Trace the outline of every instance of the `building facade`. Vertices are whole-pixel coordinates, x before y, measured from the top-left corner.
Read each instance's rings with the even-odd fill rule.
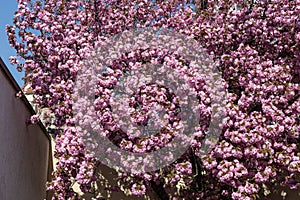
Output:
[[[13,200],[17,199],[28,200],[35,200],[50,199],[50,194],[47,195],[45,183],[50,177],[52,170],[51,139],[42,123],[27,126],[26,121],[31,115],[35,113],[30,104],[25,97],[21,98],[16,98],[16,93],[20,91],[21,89],[16,82],[5,65],[2,59],[0,57],[0,200]]]

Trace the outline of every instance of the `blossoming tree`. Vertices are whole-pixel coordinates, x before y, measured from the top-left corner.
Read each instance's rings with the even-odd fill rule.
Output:
[[[299,185],[300,161],[299,143],[300,121],[300,23],[299,19],[300,7],[300,0],[269,0],[263,1],[229,0],[189,0],[152,1],[146,0],[48,0],[42,1],[18,0],[18,9],[15,14],[14,26],[7,26],[8,39],[12,47],[16,49],[16,57],[11,57],[11,63],[16,64],[18,69],[26,71],[25,80],[32,88],[34,95],[34,102],[42,109],[47,107],[55,117],[53,123],[45,126],[53,125],[58,129],[53,133],[56,142],[55,153],[58,163],[52,179],[47,185],[49,190],[54,190],[54,199],[81,199],[71,187],[76,182],[84,193],[95,191],[94,183],[98,178],[95,173],[95,169],[100,161],[87,152],[76,127],[72,107],[74,103],[72,96],[78,72],[83,68],[84,61],[95,48],[100,47],[114,35],[136,28],[159,27],[175,31],[195,40],[204,47],[213,58],[213,67],[218,69],[226,83],[226,116],[218,143],[210,153],[200,158],[197,154],[209,122],[211,113],[208,109],[211,105],[208,91],[204,89],[205,81],[195,78],[195,86],[199,101],[199,105],[203,106],[203,116],[198,123],[202,125],[188,151],[170,165],[155,171],[140,173],[129,173],[120,171],[119,176],[121,187],[133,195],[143,196],[148,190],[153,189],[164,199],[172,198],[187,199],[263,199],[263,188],[271,189],[282,184],[296,189]],[[152,140],[136,140],[130,136],[112,129],[106,130],[105,126],[110,126],[112,122],[104,91],[111,88],[124,68],[129,69],[148,62],[153,62],[176,66],[180,69],[192,69],[190,63],[172,52],[139,51],[129,52],[112,65],[111,70],[99,84],[102,89],[95,97],[95,109],[100,112],[99,121],[104,131],[114,144],[129,151],[142,152],[156,149],[155,142],[160,141],[162,146],[172,138],[172,129],[166,128],[164,132]],[[181,120],[174,115],[177,107],[174,95],[165,88],[149,85],[136,94],[143,96],[140,101],[138,97],[132,99],[131,104],[136,105],[141,101],[148,103],[152,102],[169,109],[170,118],[169,122],[173,124]],[[131,112],[137,123],[143,124],[145,119],[141,117],[136,107]],[[32,123],[38,121],[38,116],[31,116]],[[151,93],[152,97],[146,98]]]

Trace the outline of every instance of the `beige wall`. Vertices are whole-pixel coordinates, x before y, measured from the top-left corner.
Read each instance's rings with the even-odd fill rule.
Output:
[[[33,112],[27,100],[15,98],[15,94],[19,89],[16,83],[12,78],[2,60],[0,60],[1,69],[0,70],[0,200],[15,200],[19,199],[26,200],[40,200],[46,198],[45,184],[49,174],[48,164],[51,159],[49,156],[50,143],[49,136],[46,135],[44,127],[41,124],[26,126],[25,121]]]
[[[158,200],[162,199],[158,197],[156,193],[152,190],[147,192],[145,196],[139,196],[125,195],[125,193],[121,191],[108,192],[108,190],[104,188],[110,188],[115,185],[117,185],[118,176],[116,171],[102,164],[99,164],[98,169],[97,167],[96,173],[99,178],[96,184],[97,190],[95,194],[91,194],[87,193],[82,195],[81,198],[84,199],[90,199],[93,197],[100,197],[107,200]]]

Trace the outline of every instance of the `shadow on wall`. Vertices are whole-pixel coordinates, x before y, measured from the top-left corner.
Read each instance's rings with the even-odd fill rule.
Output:
[[[112,188],[113,186],[117,185],[118,176],[116,171],[102,164],[98,164],[96,172],[97,176],[98,174],[99,179],[96,186],[97,190],[93,193],[87,193],[81,196],[85,199],[90,199],[101,196],[101,200],[142,200],[146,199],[151,200],[168,200],[170,197],[161,197],[164,196],[161,191],[157,188],[153,187],[152,186],[153,190],[147,191],[146,196],[139,196],[141,197],[129,195],[127,196],[124,192],[120,191],[109,192],[108,188]],[[261,200],[300,200],[300,190],[292,190],[287,187],[278,187],[274,190],[270,191],[270,192],[266,197],[263,193],[259,194]]]
[[[300,200],[300,191],[299,189],[295,190],[292,190],[287,187],[277,187],[276,190],[272,191],[271,192],[267,197],[267,199],[272,200]]]
[[[160,200],[159,196],[157,195],[155,191],[148,191],[147,193],[147,197],[141,196],[134,196],[130,195],[128,196],[123,192],[119,190],[117,191],[110,192],[110,188],[117,185],[118,176],[116,171],[104,165],[100,164],[99,164],[97,168],[96,173],[97,174],[99,178],[97,182],[97,191],[95,191],[95,193],[84,194],[81,198],[88,199],[92,199],[92,197],[96,197],[96,196],[100,195],[102,200],[142,200],[146,199],[153,200]]]

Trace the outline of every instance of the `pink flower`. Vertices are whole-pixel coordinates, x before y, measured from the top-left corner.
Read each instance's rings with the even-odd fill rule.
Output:
[[[145,194],[146,193],[146,189],[145,185],[142,184],[138,184],[134,183],[131,188],[132,194],[140,196]]]

